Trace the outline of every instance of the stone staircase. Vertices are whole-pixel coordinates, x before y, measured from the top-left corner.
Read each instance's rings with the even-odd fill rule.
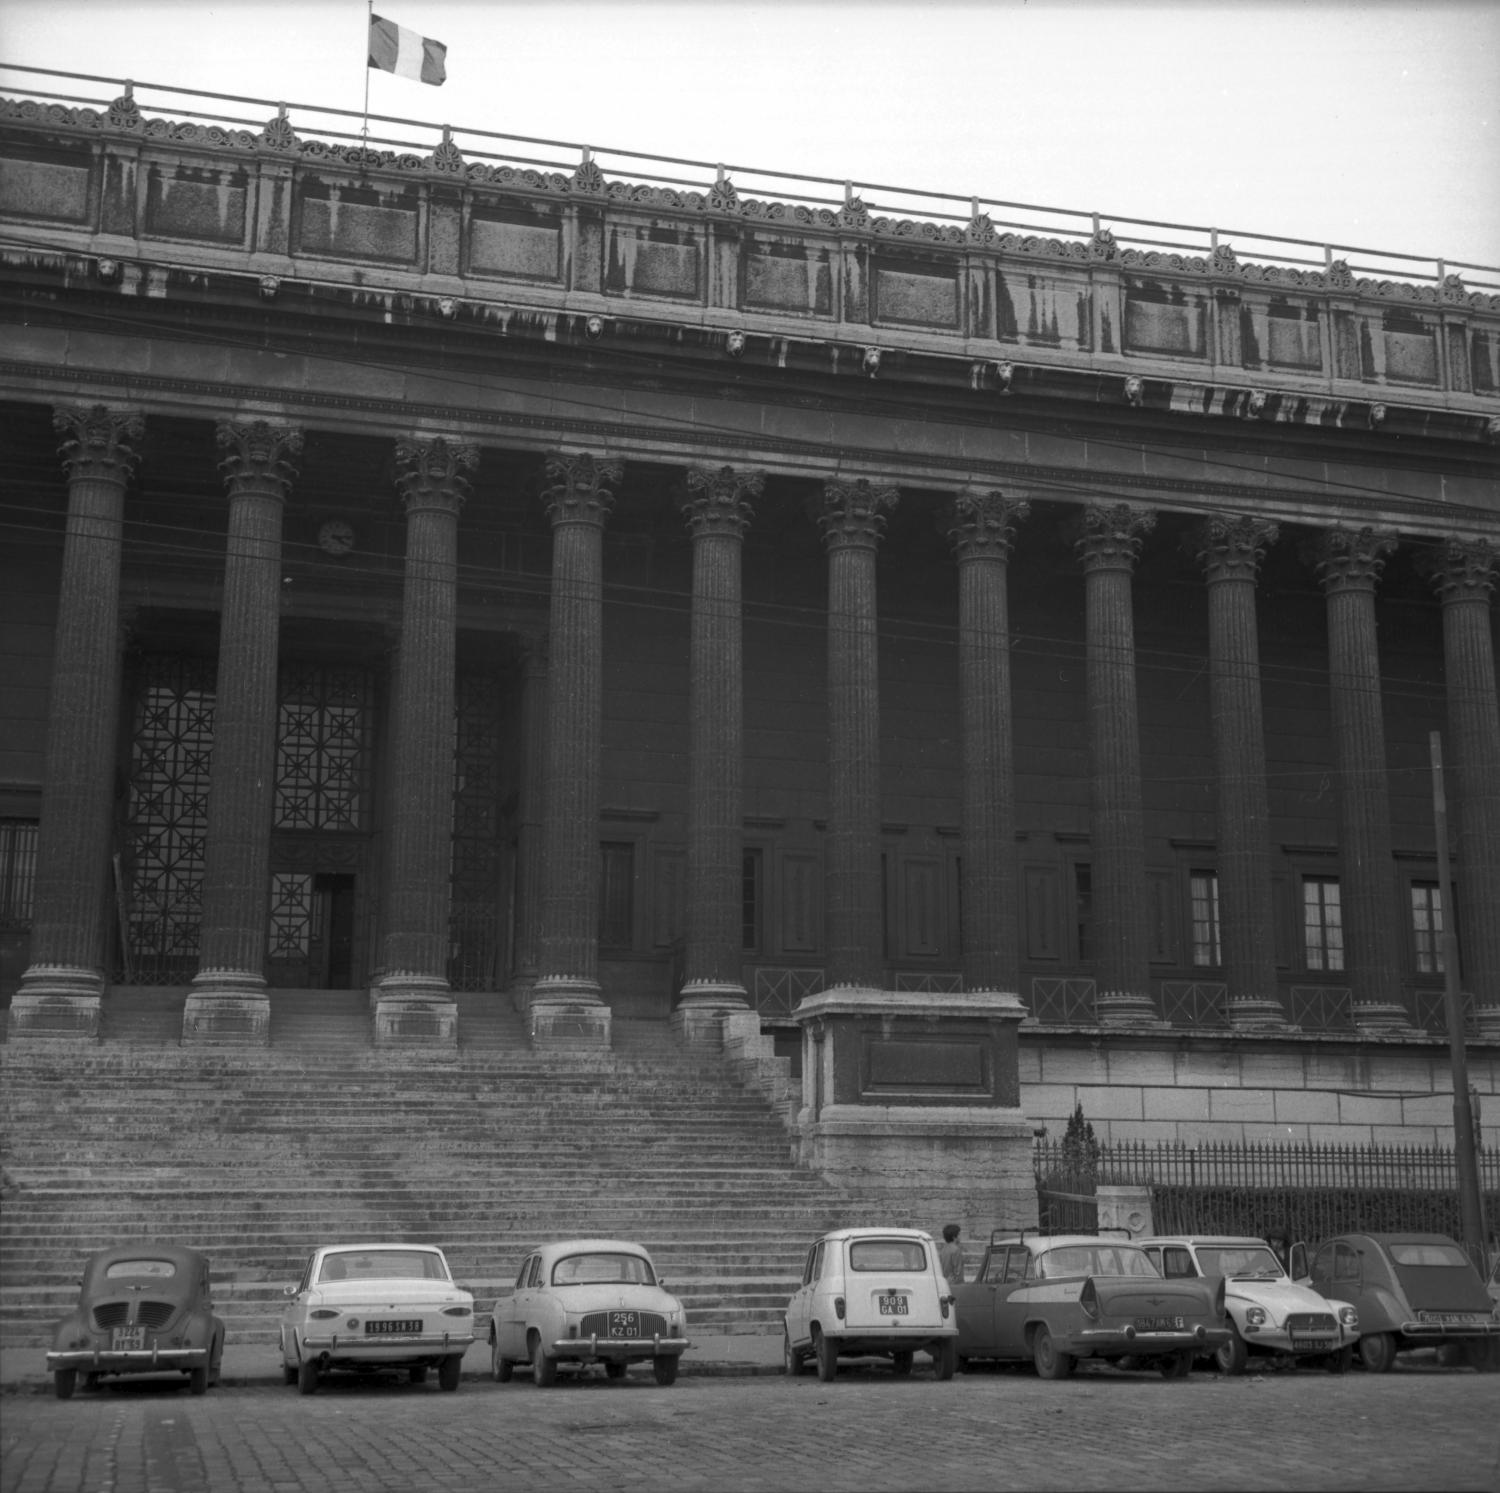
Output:
[[[441,1244],[458,1279],[474,1291],[482,1322],[532,1244],[575,1235],[626,1237],[646,1244],[701,1335],[776,1331],[810,1240],[838,1223],[917,1223],[877,1196],[856,1196],[790,1161],[790,1137],[765,1098],[738,1086],[720,1055],[681,1049],[665,1023],[617,1021],[611,1052],[533,1052],[517,1015],[496,996],[461,997],[457,1054],[374,1049],[362,993],[273,992],[269,1048],[183,1048],[178,1044],[182,991],[119,992],[107,999],[103,1040],[78,1049],[27,1041],[0,1045],[3,1199],[0,1209],[0,1344],[38,1346],[70,1303],[84,1256],[122,1238],[165,1239],[203,1249],[213,1263],[217,1307],[234,1342],[273,1342],[284,1288],[295,1280],[310,1249],[323,1242],[408,1238]]]

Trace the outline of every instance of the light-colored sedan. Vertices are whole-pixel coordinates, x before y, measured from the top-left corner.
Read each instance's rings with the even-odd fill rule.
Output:
[[[648,1251],[638,1243],[607,1239],[579,1239],[546,1244],[531,1251],[522,1263],[513,1292],[496,1300],[490,1333],[492,1374],[500,1382],[510,1381],[515,1365],[529,1363],[537,1388],[554,1384],[560,1366],[579,1369],[602,1362],[610,1379],[623,1379],[631,1363],[651,1362],[656,1383],[665,1386],[675,1382],[681,1354],[690,1347],[683,1304],[661,1285]]]
[[[423,1382],[430,1368],[437,1368],[440,1388],[450,1392],[459,1386],[463,1355],[474,1339],[473,1296],[454,1282],[442,1250],[434,1246],[405,1243],[324,1245],[311,1253],[300,1282],[286,1291],[290,1301],[281,1318],[280,1339],[285,1382],[313,1394],[322,1375],[332,1372],[369,1373],[386,1369],[406,1370],[412,1382]]]

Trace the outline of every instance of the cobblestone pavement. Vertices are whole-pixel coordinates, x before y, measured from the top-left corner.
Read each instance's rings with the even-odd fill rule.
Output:
[[[468,1377],[456,1395],[395,1380],[326,1382],[313,1399],[279,1386],[221,1387],[202,1397],[141,1381],[59,1402],[42,1394],[11,1394],[0,1401],[0,1490],[11,1493],[422,1493],[518,1486],[530,1489],[713,1490],[1057,1489],[1062,1490],[1500,1490],[1500,1413],[1494,1377],[1460,1370],[1398,1371],[1384,1376],[1278,1373],[1227,1380],[1205,1373],[1174,1383],[1149,1373],[1081,1372],[1070,1382],[1046,1383],[1020,1371],[973,1372],[941,1385],[920,1369],[908,1380],[856,1367],[826,1386],[813,1378],[685,1378],[666,1390],[636,1372],[621,1385],[590,1379],[539,1392],[522,1376],[506,1386]]]

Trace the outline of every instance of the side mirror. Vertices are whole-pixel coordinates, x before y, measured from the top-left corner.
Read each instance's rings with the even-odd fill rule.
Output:
[[[290,1298],[295,1297],[299,1292],[299,1288],[296,1284],[284,1288],[284,1295]]]

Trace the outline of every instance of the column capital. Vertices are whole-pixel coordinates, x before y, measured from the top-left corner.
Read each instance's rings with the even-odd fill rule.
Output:
[[[1279,527],[1275,522],[1246,515],[1209,514],[1195,527],[1190,536],[1196,559],[1203,566],[1208,583],[1227,580],[1254,581],[1266,549],[1278,539]]]
[[[543,503],[554,526],[570,523],[579,523],[602,527],[615,501],[614,489],[624,476],[624,462],[616,458],[597,458],[589,453],[548,452],[545,458],[545,475],[549,483],[542,493]]]
[[[1371,526],[1354,529],[1339,526],[1329,529],[1312,544],[1312,558],[1327,595],[1345,591],[1373,591],[1383,569],[1386,556],[1396,549],[1400,538],[1395,531],[1377,529]]]
[[[1496,571],[1500,561],[1500,548],[1487,539],[1450,537],[1422,552],[1418,560],[1418,569],[1432,583],[1442,602],[1479,601],[1487,603],[1496,583]]]
[[[876,548],[885,523],[885,513],[897,503],[900,491],[893,485],[872,483],[867,479],[830,478],[825,480],[822,498],[813,502],[813,517],[821,529],[826,547],[830,550],[845,548]]]
[[[219,466],[232,493],[250,490],[283,499],[288,486],[297,473],[290,460],[300,456],[303,446],[303,435],[300,429],[290,426],[275,425],[263,420],[240,422],[227,418],[216,421],[216,444],[224,456]]]
[[[952,523],[947,532],[958,560],[983,559],[1007,560],[1012,547],[1016,527],[1030,515],[1030,505],[1027,501],[1008,498],[1001,491],[972,488],[962,489],[953,500]]]
[[[742,471],[726,465],[716,468],[694,466],[687,469],[686,482],[690,495],[682,505],[692,538],[718,534],[736,538],[742,536],[752,514],[749,499],[760,495],[764,487],[764,474],[757,471]]]
[[[112,410],[101,403],[91,406],[56,406],[53,411],[53,428],[63,439],[60,451],[71,477],[94,477],[125,481],[138,458],[136,447],[144,436],[145,418],[138,412]]]
[[[395,442],[396,483],[409,514],[420,509],[429,509],[456,515],[468,495],[471,475],[479,465],[479,452],[476,446],[436,437],[400,439]]]
[[[1086,571],[1133,570],[1144,536],[1154,528],[1157,516],[1152,512],[1126,503],[1087,505],[1078,519],[1075,552]]]

